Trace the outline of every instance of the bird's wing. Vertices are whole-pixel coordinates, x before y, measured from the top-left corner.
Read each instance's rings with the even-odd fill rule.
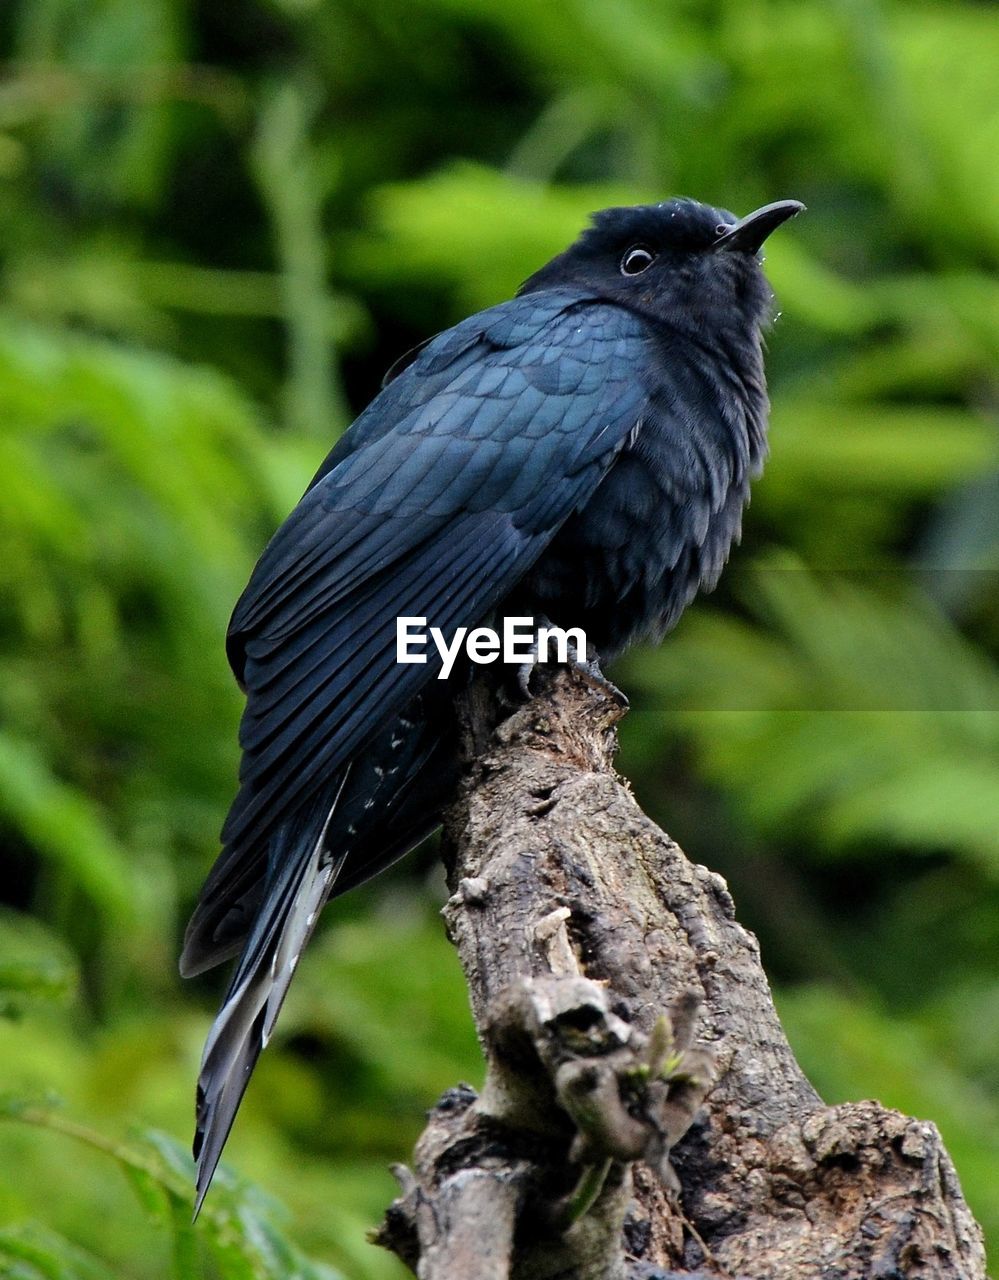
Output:
[[[642,321],[629,312],[561,290],[504,303],[439,336],[377,397],[326,461],[305,497],[268,546],[233,614],[228,642],[233,667],[248,693],[240,737],[244,753],[240,789],[222,836],[229,846],[260,835],[283,820],[437,675],[433,652],[425,665],[396,664],[396,621],[399,616],[422,617],[450,637],[457,626],[476,624],[512,590],[571,512],[587,500],[643,411],[646,396],[638,376],[648,339]]]

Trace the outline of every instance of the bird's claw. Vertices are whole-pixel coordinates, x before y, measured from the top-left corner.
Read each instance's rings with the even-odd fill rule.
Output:
[[[521,694],[524,701],[528,701],[533,696],[530,686],[531,678],[538,664],[537,655],[531,660],[518,664],[515,670],[515,680],[517,688]]]
[[[608,697],[623,709],[628,709],[630,705],[629,698],[602,672],[597,657],[580,659],[577,655],[571,659],[571,664],[587,683]]]
[[[568,636],[567,641],[568,662],[563,664],[579,673],[585,682],[605,695],[621,707],[627,709],[630,704],[625,694],[604,675],[600,667],[598,657],[585,652],[581,654],[573,636]],[[515,666],[514,683],[521,701],[529,701],[534,695],[531,686],[531,679],[538,666],[542,664],[538,634],[545,629],[551,630],[552,624],[543,618],[536,621],[536,629],[531,658]]]

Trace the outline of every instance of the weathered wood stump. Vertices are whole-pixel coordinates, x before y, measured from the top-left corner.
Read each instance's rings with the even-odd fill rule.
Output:
[[[415,1151],[413,1171],[398,1170],[404,1193],[390,1209],[378,1237],[425,1280],[631,1280],[715,1275],[773,1280],[978,1280],[985,1275],[981,1237],[935,1127],[867,1102],[827,1108],[801,1073],[778,1021],[754,937],[738,924],[723,878],[693,862],[643,814],[611,766],[622,707],[612,690],[573,668],[538,673],[539,695],[506,718],[486,684],[473,685],[466,703],[467,771],[444,828],[451,897],[443,913],[463,966],[489,1071],[481,1096],[464,1085],[441,1098]]]

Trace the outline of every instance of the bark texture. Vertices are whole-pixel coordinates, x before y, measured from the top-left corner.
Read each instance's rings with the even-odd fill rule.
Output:
[[[460,1085],[437,1103],[409,1169],[397,1169],[402,1191],[377,1236],[425,1280],[626,1280],[715,1276],[786,1280],[977,1280],[985,1275],[981,1237],[935,1127],[868,1102],[826,1108],[800,1070],[776,1016],[755,938],[737,923],[732,899],[722,877],[694,863],[642,813],[611,765],[622,706],[612,691],[576,669],[539,672],[540,694],[505,719],[485,684],[474,685],[466,706],[468,772],[444,828],[451,897],[443,914],[465,971],[489,1070],[482,1094]]]

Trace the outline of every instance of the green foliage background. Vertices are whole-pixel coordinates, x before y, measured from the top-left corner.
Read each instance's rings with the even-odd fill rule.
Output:
[[[473,309],[504,298],[600,206],[685,192],[743,212],[779,196],[803,198],[810,213],[773,239],[768,267],[783,313],[772,335],[773,456],[722,590],[696,606],[661,650],[635,653],[615,673],[634,698],[620,761],[644,805],[697,858],[728,876],[744,919],[757,931],[800,1060],[828,1101],[871,1096],[939,1123],[979,1218],[999,1238],[999,594],[999,377],[999,27],[991,6],[953,0],[326,0],[7,0],[0,13],[0,743],[0,1273],[20,1280],[211,1275],[392,1278],[402,1269],[363,1240],[394,1191],[385,1166],[406,1157],[426,1106],[443,1087],[480,1071],[460,976],[435,916],[442,888],[429,851],[340,905],[310,951],[228,1149],[229,1169],[193,1232],[186,1155],[197,1061],[221,982],[179,983],[177,946],[234,784],[239,701],[220,643],[229,610],[268,534],[293,504],[316,463],[401,350]]]

